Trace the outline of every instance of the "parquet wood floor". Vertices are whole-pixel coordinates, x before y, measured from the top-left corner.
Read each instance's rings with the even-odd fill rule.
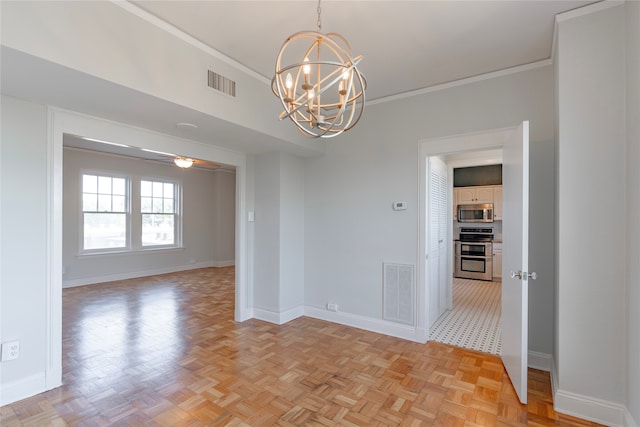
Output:
[[[233,322],[233,268],[210,268],[63,290],[63,387],[0,408],[1,426],[106,426],[269,426],[508,426],[586,426],[595,424],[554,413],[548,373],[533,370],[529,372],[529,405],[520,405],[498,357],[436,343],[420,344],[304,317],[280,326],[254,320],[238,323]]]

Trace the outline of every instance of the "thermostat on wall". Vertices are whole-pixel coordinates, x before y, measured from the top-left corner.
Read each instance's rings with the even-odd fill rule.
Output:
[[[405,210],[407,209],[407,203],[405,202],[393,202],[392,206],[394,211]]]

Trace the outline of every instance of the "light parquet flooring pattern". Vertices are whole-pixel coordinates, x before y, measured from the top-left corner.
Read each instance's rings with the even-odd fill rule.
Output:
[[[453,308],[442,314],[433,325],[430,332],[430,339],[442,343],[493,354],[501,354],[502,341],[501,336],[501,282],[473,280],[467,279],[453,278]]]
[[[529,371],[529,405],[519,404],[498,357],[436,343],[420,344],[305,317],[280,326],[256,320],[233,322],[233,268],[210,268],[70,289],[63,291],[63,386],[41,394],[0,408],[0,425],[5,426],[355,426],[507,426],[595,425],[553,412],[548,373]]]

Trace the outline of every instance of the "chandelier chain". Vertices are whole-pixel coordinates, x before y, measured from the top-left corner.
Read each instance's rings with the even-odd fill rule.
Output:
[[[317,31],[320,32],[321,32],[321,0],[318,0],[317,13],[318,16],[317,21]]]

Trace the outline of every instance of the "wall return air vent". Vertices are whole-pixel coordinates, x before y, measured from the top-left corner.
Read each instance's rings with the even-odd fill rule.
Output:
[[[220,92],[232,97],[236,98],[236,82],[213,71],[208,70],[208,86],[213,89]]]
[[[388,321],[410,325],[414,325],[415,289],[415,268],[413,265],[389,263],[383,263],[383,287],[384,291],[383,300],[383,319]]]

